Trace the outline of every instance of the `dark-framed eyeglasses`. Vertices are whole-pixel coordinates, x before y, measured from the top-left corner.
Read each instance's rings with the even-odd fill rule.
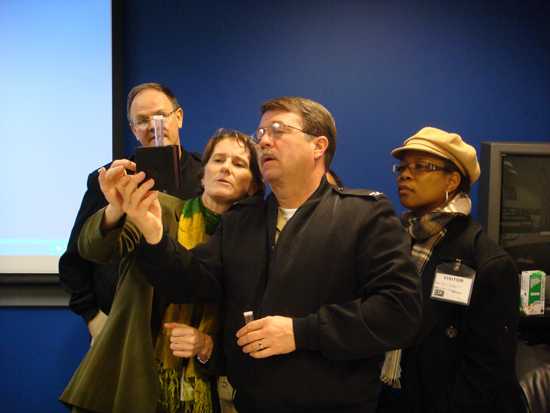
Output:
[[[167,113],[160,111],[151,116],[145,117],[138,117],[132,121],[132,126],[140,130],[147,130],[152,119],[166,119],[173,115],[180,107],[178,106],[171,111]]]
[[[401,175],[407,168],[413,176],[420,175],[418,174],[440,171],[450,171],[447,167],[436,165],[432,163],[428,162],[416,162],[412,163],[401,163],[392,165],[392,172],[397,176]]]
[[[299,128],[294,126],[288,125],[280,121],[273,121],[270,125],[256,129],[255,133],[252,137],[255,143],[259,143],[264,136],[268,135],[275,139],[281,138],[285,133],[289,133],[293,130],[301,132],[307,135],[311,135],[311,134]]]

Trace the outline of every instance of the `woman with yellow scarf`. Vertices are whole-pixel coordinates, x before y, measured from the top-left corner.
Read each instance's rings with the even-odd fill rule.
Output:
[[[118,160],[107,170],[100,171],[100,186],[109,204],[90,218],[83,227],[79,239],[79,253],[88,260],[102,263],[121,258],[119,281],[111,312],[104,328],[91,347],[59,399],[77,412],[113,413],[118,412],[207,413],[219,410],[213,399],[215,378],[207,363],[214,349],[214,338],[218,330],[218,308],[215,304],[173,303],[170,297],[157,295],[134,262],[133,253],[143,238],[139,230],[124,213],[123,192],[135,188],[135,181],[126,176],[126,169],[135,170],[135,164],[127,160]],[[203,158],[204,174],[202,180],[204,191],[200,197],[184,201],[168,195],[151,191],[154,181],[148,180],[139,186],[141,191],[149,191],[151,202],[158,197],[163,219],[169,233],[188,249],[206,241],[216,228],[221,214],[239,199],[261,192],[263,188],[254,146],[246,135],[236,131],[221,129],[211,138],[205,148]]]

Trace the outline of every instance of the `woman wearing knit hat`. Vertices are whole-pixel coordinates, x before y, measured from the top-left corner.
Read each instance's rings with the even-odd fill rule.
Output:
[[[516,334],[519,315],[518,310],[519,293],[518,274],[511,257],[482,232],[481,228],[471,217],[470,185],[479,178],[480,170],[475,149],[464,142],[459,135],[431,127],[425,127],[404,142],[402,146],[393,150],[392,155],[401,161],[392,168],[397,177],[398,192],[401,204],[408,209],[402,220],[412,240],[412,253],[423,283],[423,325],[412,347],[387,353],[381,377],[386,384],[381,397],[379,411],[431,413],[456,412],[505,412],[516,413],[524,411],[521,392],[515,372]]]

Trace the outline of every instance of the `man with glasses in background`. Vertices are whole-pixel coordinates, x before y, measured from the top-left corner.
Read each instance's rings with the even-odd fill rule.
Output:
[[[380,384],[379,375],[384,352],[410,342],[417,332],[421,317],[421,300],[418,275],[409,255],[408,241],[388,199],[379,192],[330,186],[325,176],[336,149],[336,127],[332,115],[319,103],[301,97],[283,97],[263,103],[260,123],[255,136],[262,175],[273,191],[266,199],[249,199],[238,203],[223,216],[218,230],[207,243],[188,252],[165,234],[154,195],[139,186],[144,177],[130,177],[132,187],[125,195],[130,201],[125,212],[140,229],[146,241],[136,253],[137,263],[155,288],[176,300],[221,301],[224,324],[223,341],[229,379],[236,390],[235,404],[239,412],[314,412],[363,413],[375,411]]]
[[[99,186],[98,171],[94,171],[88,177],[86,190],[71,233],[66,252],[61,257],[59,263],[59,274],[62,285],[71,294],[69,305],[72,311],[83,317],[88,327],[92,341],[101,330],[105,322],[113,300],[118,278],[118,263],[107,265],[99,265],[81,258],[77,248],[78,235],[82,226],[88,217],[107,204]],[[155,145],[152,117],[162,115],[164,123],[163,145],[177,145],[179,149],[181,184],[179,193],[171,194],[184,199],[189,199],[201,194],[200,179],[202,168],[199,154],[188,152],[181,146],[179,132],[183,123],[184,113],[175,96],[166,86],[156,83],[144,83],[134,87],[128,94],[127,103],[127,116],[130,128],[140,144],[146,147]],[[126,160],[115,161],[124,164],[130,170],[135,168],[134,162]]]

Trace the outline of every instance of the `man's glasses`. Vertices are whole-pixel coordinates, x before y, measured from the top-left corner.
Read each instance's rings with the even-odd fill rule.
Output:
[[[269,135],[274,139],[278,139],[282,137],[285,133],[289,133],[295,130],[301,132],[305,134],[310,135],[309,133],[299,128],[294,126],[288,125],[280,121],[276,121],[265,127],[258,128],[255,133],[252,137],[255,143],[259,143],[264,136]]]
[[[407,168],[413,176],[415,176],[424,173],[439,171],[449,171],[449,169],[445,167],[437,165],[427,162],[418,162],[414,163],[406,163],[394,164],[392,167],[392,172],[397,176],[401,175]]]
[[[137,129],[142,131],[148,129],[150,124],[151,120],[160,118],[165,119],[169,118],[172,115],[179,109],[179,107],[175,107],[171,112],[167,113],[161,111],[152,116],[146,117],[138,117],[134,120],[132,121],[132,125]]]

